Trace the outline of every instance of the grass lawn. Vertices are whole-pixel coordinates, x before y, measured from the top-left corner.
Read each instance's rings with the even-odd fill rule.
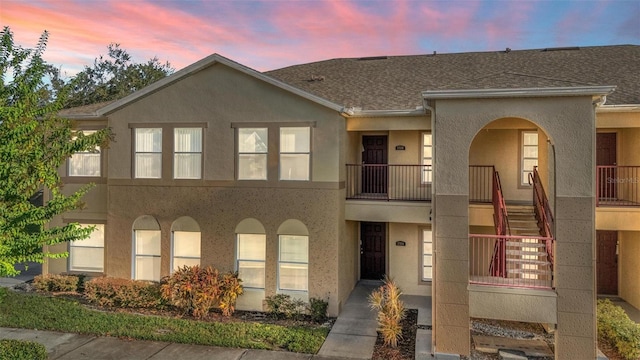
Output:
[[[323,328],[291,327],[268,324],[248,322],[208,322],[166,317],[106,312],[90,309],[75,301],[61,298],[54,298],[26,293],[17,293],[0,288],[0,327],[26,328],[138,339],[170,342],[256,349],[283,350],[306,353],[316,353],[326,338],[329,329]]]

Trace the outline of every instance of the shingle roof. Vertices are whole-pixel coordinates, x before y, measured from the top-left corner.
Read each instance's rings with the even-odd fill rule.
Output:
[[[359,107],[365,110],[385,110],[414,109],[422,104],[421,92],[427,90],[486,89],[590,86],[601,85],[616,85],[616,91],[607,98],[607,105],[640,104],[640,45],[617,45],[609,46],[462,53],[362,58],[342,58],[292,66],[267,72],[268,75],[298,88],[346,107]]]

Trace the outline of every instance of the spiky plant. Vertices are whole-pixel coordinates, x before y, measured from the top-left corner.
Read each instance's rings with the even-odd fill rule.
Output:
[[[397,347],[398,340],[402,339],[402,329],[401,322],[405,316],[405,309],[404,304],[400,299],[402,292],[393,279],[385,276],[383,280],[383,285],[371,293],[369,297],[369,303],[371,308],[377,312],[377,318],[378,326],[377,330],[382,335],[385,346]]]

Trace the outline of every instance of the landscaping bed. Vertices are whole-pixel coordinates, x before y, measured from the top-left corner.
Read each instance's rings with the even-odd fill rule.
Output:
[[[395,349],[384,345],[384,341],[382,335],[378,334],[372,358],[374,360],[410,360],[415,359],[415,350],[416,332],[418,328],[417,323],[418,311],[414,309],[408,309],[404,318],[401,323],[402,327],[402,336],[398,342],[398,345]]]

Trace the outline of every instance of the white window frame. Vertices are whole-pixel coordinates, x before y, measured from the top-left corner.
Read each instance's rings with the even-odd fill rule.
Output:
[[[265,275],[262,280],[262,286],[252,286],[251,284],[243,283],[243,287],[247,288],[256,289],[265,289],[266,281],[266,234],[247,234],[237,233],[236,236],[236,257],[235,270],[240,273],[241,268],[240,263],[243,262],[250,262],[256,264],[262,264],[262,268],[265,273]],[[264,242],[264,246],[263,250],[264,252],[264,256],[262,260],[245,258],[240,257],[240,249],[241,237],[244,235],[258,235],[262,236]],[[242,279],[242,276],[239,277]]]
[[[278,250],[278,267],[277,271],[278,285],[278,291],[295,292],[305,293],[308,292],[309,284],[309,235],[293,235],[281,234],[277,237],[279,237]],[[288,261],[282,260],[282,243],[283,237],[287,237],[290,236],[305,238],[307,247],[306,262],[296,261]],[[296,265],[305,265],[306,269],[306,284],[305,289],[295,289],[283,288],[281,282],[281,270],[282,266],[287,264]]]
[[[236,135],[236,142],[237,156],[236,160],[237,168],[237,180],[268,180],[268,146],[269,128],[265,127],[241,127],[237,128]],[[264,130],[266,133],[266,138],[262,139],[264,143],[266,148],[263,152],[259,152],[255,151],[253,152],[241,151],[240,140],[240,133],[245,130]],[[258,158],[264,158],[264,176],[255,178],[247,177],[241,177],[241,172],[240,170],[243,165],[242,156],[244,155],[260,156]]]
[[[309,181],[311,177],[311,127],[307,126],[287,126],[285,127],[280,127],[279,132],[279,180],[290,181]],[[287,150],[282,148],[287,145],[284,140],[283,131],[289,129],[306,129],[308,136],[307,142],[308,148],[302,150],[306,151]],[[290,174],[285,174],[282,167],[283,163],[283,156],[293,156],[302,157],[306,156],[306,177],[292,178]]]
[[[134,166],[134,172],[133,177],[137,179],[158,179],[162,178],[162,164],[163,160],[162,158],[163,136],[163,127],[135,127],[133,133],[133,138],[134,154],[133,158]],[[138,151],[137,134],[139,130],[160,130],[160,151]],[[157,170],[158,175],[146,176],[139,176],[138,173],[137,159],[139,154],[141,155],[146,154],[159,154],[160,160],[160,166]]]
[[[197,264],[193,265],[201,265],[201,232],[197,231],[172,231],[171,242],[171,273],[177,270],[175,263],[175,259],[197,260]],[[176,240],[175,242],[176,233],[189,233],[198,234],[199,241],[198,256],[186,256],[176,255]],[[192,264],[188,266],[193,266]]]
[[[521,131],[520,142],[520,186],[530,186],[528,178],[529,174],[533,172],[533,168],[531,169],[525,169],[525,160],[536,160],[536,166],[538,165],[539,154],[539,136],[537,130],[531,130],[529,131]],[[526,135],[531,135],[536,134],[536,145],[529,145],[525,143]],[[526,157],[525,154],[527,148],[536,148],[536,152],[538,156],[534,157]]]
[[[80,224],[81,227],[85,228],[95,226],[96,228],[92,233],[88,239],[76,241],[69,241],[69,258],[68,265],[69,271],[86,272],[104,272],[104,251],[105,229],[105,224]],[[73,267],[75,249],[100,249],[100,253],[99,258],[91,262],[98,266],[90,267]],[[96,233],[101,234],[101,238],[99,239],[101,243],[97,246],[90,241],[95,240],[94,236]]]
[[[173,175],[174,179],[202,179],[203,151],[203,136],[204,130],[200,127],[176,127],[173,129],[174,137],[174,141],[173,146],[174,150],[173,155]],[[176,138],[178,135],[177,131],[183,129],[200,130],[200,147],[199,151],[178,151],[177,146],[179,142]],[[199,173],[195,176],[180,176],[176,175],[179,164],[179,156],[184,154],[189,155],[198,155],[199,161]]]
[[[99,146],[96,146],[94,150],[79,151],[75,153],[69,158],[68,163],[67,175],[70,177],[101,177],[102,171],[102,165],[101,150]],[[97,172],[93,173],[80,173],[76,174],[72,173],[72,169],[76,168],[72,165],[77,162],[83,163],[86,157],[91,158],[98,157],[98,163]],[[89,136],[95,134],[97,130],[83,130],[81,131],[85,136]]]
[[[433,140],[432,133],[428,132],[423,132],[421,141],[422,145],[421,150],[421,165],[423,166],[421,174],[421,180],[422,184],[431,184],[433,181]],[[425,156],[425,152],[426,148],[430,150],[431,154],[429,157]],[[429,140],[429,145],[426,140],[428,136]]]
[[[426,282],[433,282],[433,234],[432,229],[422,228],[420,235],[420,242],[421,248],[420,252],[421,256],[420,267],[420,277],[421,281]],[[425,277],[425,270],[430,268],[431,277]],[[431,264],[427,264],[427,259],[430,259]],[[428,248],[432,249],[429,252]]]
[[[137,272],[137,258],[150,258],[157,259],[161,262],[161,250],[156,254],[141,254],[137,253],[137,240],[139,232],[158,232],[158,241],[161,242],[161,230],[137,229],[133,231],[133,254],[132,258],[133,262],[132,267],[132,279],[136,280],[159,281],[161,276],[160,274],[157,279],[147,279],[139,278]],[[161,244],[157,245],[160,249]]]

